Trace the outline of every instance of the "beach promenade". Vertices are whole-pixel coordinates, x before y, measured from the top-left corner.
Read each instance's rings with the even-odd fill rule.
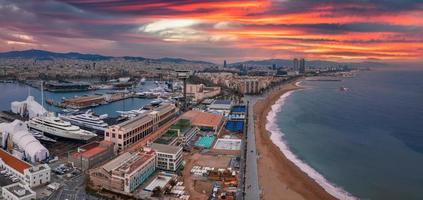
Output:
[[[254,106],[256,102],[259,97],[251,96],[245,96],[245,101],[248,102],[248,116],[247,139],[246,159],[245,188],[245,200],[256,200],[260,199],[260,191],[258,183],[259,183],[258,179],[257,162],[257,155],[255,139],[254,126]]]

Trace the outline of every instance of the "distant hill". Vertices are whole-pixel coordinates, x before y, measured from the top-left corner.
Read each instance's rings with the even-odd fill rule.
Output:
[[[180,58],[175,58],[163,57],[165,58],[156,59],[159,60],[163,62],[170,62],[182,64],[184,63],[188,63],[205,64],[214,64],[209,62],[204,61],[192,60],[188,60]]]
[[[157,59],[153,59],[142,57],[130,56],[118,57],[108,56],[93,54],[85,54],[74,52],[64,53],[60,53],[41,50],[31,49],[32,50],[16,51],[4,52],[0,53],[0,59],[3,58],[9,59],[16,58],[34,59],[43,60],[66,59],[70,59],[87,60],[94,61],[116,59],[123,59],[131,61],[140,61],[149,60],[155,62],[161,62],[181,64],[191,64],[189,63],[197,64],[212,65],[216,65],[213,63],[204,61],[190,60],[179,58],[170,58],[166,57]]]
[[[327,66],[327,67],[343,65],[347,65],[359,67],[376,67],[385,66],[385,64],[384,63],[374,62],[359,62],[355,63],[349,62],[336,62],[320,60],[306,60],[306,65],[310,67],[320,66]],[[293,66],[293,60],[281,59],[269,59],[265,60],[254,60],[239,62],[229,64],[229,66],[238,66],[243,64],[249,66],[253,67],[256,66],[271,66],[275,63],[278,67],[281,66],[289,67]]]
[[[8,52],[0,53],[0,58],[23,58],[30,59],[30,58],[42,60],[66,59],[70,59],[89,60],[108,60],[114,57],[91,54],[83,54],[75,52],[64,53],[60,53],[52,52],[42,50],[30,49],[32,50],[18,51],[12,51]]]

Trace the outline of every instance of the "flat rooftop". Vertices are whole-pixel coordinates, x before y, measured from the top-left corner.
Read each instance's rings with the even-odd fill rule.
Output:
[[[0,159],[7,165],[11,167],[19,172],[23,174],[25,169],[31,168],[33,166],[28,163],[13,156],[7,152],[1,149],[0,150]]]
[[[136,117],[129,120],[116,125],[114,126],[118,126],[120,128],[126,129],[130,130],[139,126],[142,124],[148,123],[148,122],[152,120],[151,116],[148,115],[149,112],[145,113],[144,113]]]
[[[167,145],[163,144],[153,143],[151,144],[151,148],[158,152],[170,154],[174,154],[178,152],[178,151],[182,149],[182,147],[178,146]]]
[[[223,116],[219,114],[216,114],[205,112],[191,110],[185,113],[181,116],[181,118],[190,120],[192,125],[196,126],[215,127],[219,126],[221,123],[223,119]]]
[[[103,169],[109,172],[113,171],[117,171],[129,174],[131,173],[137,168],[142,165],[155,156],[155,155],[154,151],[150,151],[148,152],[127,152],[121,155],[109,162],[104,165],[103,164]]]
[[[30,189],[25,187],[20,183],[17,183],[13,184],[3,187],[4,189],[9,191],[10,192],[14,195],[21,198],[26,197],[26,196],[35,194],[35,192],[31,190]]]
[[[167,185],[172,178],[171,176],[160,175],[156,177],[151,183],[146,186],[144,190],[147,191],[151,192],[155,189],[153,188],[160,187],[162,189]]]
[[[231,105],[232,101],[231,103],[231,100],[216,100],[211,104],[220,104],[227,105]]]
[[[154,151],[151,151],[147,152],[138,152],[136,153],[119,166],[116,170],[121,172],[129,174],[136,170],[138,168],[143,165],[148,161],[155,156],[155,152]]]

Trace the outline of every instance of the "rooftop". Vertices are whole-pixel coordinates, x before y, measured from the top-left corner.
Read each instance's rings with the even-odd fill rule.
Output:
[[[158,152],[170,154],[174,154],[181,150],[183,148],[179,146],[164,145],[166,144],[151,143],[151,148]]]
[[[103,164],[103,169],[109,172],[115,171],[129,174],[155,156],[154,151],[149,151],[147,152],[127,152],[117,157],[104,165]]]
[[[78,148],[80,151],[73,154],[74,157],[83,156],[81,157],[89,158],[91,157],[107,150],[107,147],[105,147],[111,143],[107,141],[102,141],[100,142],[93,142],[82,146]],[[102,144],[104,145],[101,145]]]
[[[219,125],[223,119],[223,116],[218,114],[214,114],[206,112],[196,111],[192,110],[187,112],[182,115],[182,118],[190,120],[192,125],[197,126],[202,126],[215,127],[219,126]]]
[[[3,187],[4,189],[9,191],[10,192],[14,195],[21,198],[26,196],[35,194],[35,192],[28,188],[23,185],[24,184],[18,183],[14,183],[16,184],[13,184]]]
[[[154,112],[158,112],[159,116],[162,113],[164,113],[174,108],[173,104],[163,104],[158,107],[153,109],[153,110],[142,114],[134,118],[116,125],[117,126],[120,128],[122,128],[130,130],[132,129],[140,126],[140,124],[146,123],[152,120],[152,118],[149,114]]]
[[[0,150],[0,156],[1,160],[6,163],[6,165],[10,166],[11,167],[19,172],[23,174],[25,169],[27,169],[33,167],[29,164],[13,156],[7,152],[1,149]]]
[[[218,104],[231,105],[232,101],[231,103],[231,100],[216,100],[212,103],[214,104]]]
[[[169,182],[172,178],[171,176],[163,175],[159,175],[143,190],[151,192],[155,189],[153,188],[159,187],[163,189]]]
[[[127,121],[121,123],[116,125],[117,126],[120,128],[126,129],[130,130],[139,126],[142,124],[146,123],[152,120],[151,116],[148,115],[148,113],[144,113],[140,115]]]

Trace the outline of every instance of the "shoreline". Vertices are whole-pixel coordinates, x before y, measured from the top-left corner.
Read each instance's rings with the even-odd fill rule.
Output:
[[[290,160],[286,156],[276,144],[272,141],[270,133],[266,130],[267,118],[276,102],[285,94],[289,95],[289,93],[302,88],[302,87],[297,84],[298,80],[294,82],[283,84],[269,94],[263,99],[258,101],[254,107],[256,136],[255,134],[257,150],[259,155],[258,164],[258,172],[260,189],[262,192],[262,199],[287,199],[291,200],[302,199],[336,199],[335,197],[328,193],[325,189],[309,176]]]

